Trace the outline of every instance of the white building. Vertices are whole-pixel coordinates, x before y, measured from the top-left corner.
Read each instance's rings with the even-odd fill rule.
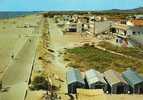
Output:
[[[133,20],[128,20],[127,22],[123,24],[121,23],[117,23],[114,25],[112,26],[116,29],[115,30],[114,32],[116,33],[116,42],[122,44],[126,45],[127,47],[129,45],[128,38],[129,36],[134,35],[143,35],[143,20],[139,19],[131,19]]]
[[[66,31],[71,32],[77,32],[81,33],[82,31],[82,24],[80,23],[67,23]]]
[[[143,34],[143,20],[140,20],[137,19],[133,20],[129,20],[127,23],[128,28],[127,33],[127,35],[139,35]]]

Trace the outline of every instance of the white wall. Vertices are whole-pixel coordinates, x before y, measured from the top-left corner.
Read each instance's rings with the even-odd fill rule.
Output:
[[[130,26],[127,32],[128,35],[133,35],[133,32],[135,32],[134,36],[135,35],[138,35],[143,34],[143,27],[136,26],[132,27]]]

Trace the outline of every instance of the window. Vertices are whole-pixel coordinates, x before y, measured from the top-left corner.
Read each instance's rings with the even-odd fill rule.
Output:
[[[132,32],[133,35],[137,34],[135,33],[137,32]]]

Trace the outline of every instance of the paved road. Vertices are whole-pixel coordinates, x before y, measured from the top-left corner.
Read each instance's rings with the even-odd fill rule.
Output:
[[[23,98],[25,94],[24,92],[26,92],[27,87],[26,83],[27,85],[30,76],[33,63],[35,55],[37,43],[37,37],[29,37],[29,39],[26,43],[21,51],[15,59],[14,59],[13,63],[8,69],[4,75],[2,79],[3,85],[3,87],[9,87],[9,88],[8,92],[5,92],[1,93],[1,98],[0,100],[23,100]],[[20,87],[19,89],[16,87]],[[31,42],[29,41],[30,39],[31,41]],[[22,96],[19,96],[20,95]],[[22,99],[19,99],[20,98]]]
[[[3,23],[2,25],[3,27],[0,27],[0,51],[0,56],[1,54],[0,61],[2,62],[0,65],[2,65],[4,65],[2,67],[0,66],[0,70],[2,75],[2,82],[3,88],[7,88],[7,91],[5,92],[0,92],[0,100],[24,100],[26,92],[28,87],[28,83],[31,73],[32,67],[35,57],[36,50],[39,37],[40,37],[40,32],[40,28],[36,28],[37,24],[41,18],[41,16],[30,16],[23,18],[19,19],[17,18],[13,20],[12,19],[8,21],[8,23]],[[22,27],[26,24],[27,25],[35,26],[35,29],[34,27],[24,28]],[[15,57],[12,59],[11,55],[14,54]],[[10,24],[14,22],[17,22],[14,24]],[[39,27],[41,24],[39,25],[38,23]],[[12,27],[12,28],[9,27],[13,26]],[[4,56],[4,60],[3,58]]]
[[[9,66],[10,64],[11,66],[11,57],[12,55],[16,56],[24,45],[26,41],[27,37],[24,36],[28,35],[32,34],[32,33],[34,29],[32,26],[37,26],[37,23],[39,20],[40,19],[39,16],[32,16],[34,15],[31,16],[21,17],[9,19],[0,20],[0,80],[1,78]],[[25,28],[23,27],[26,25],[30,25],[32,27]]]
[[[3,84],[6,85],[12,85],[22,81],[28,81],[27,78],[29,76],[27,76],[30,72],[30,68],[33,61],[33,58],[35,54],[36,38],[35,40],[33,36],[31,39],[31,42],[29,41],[28,40],[19,54],[14,60],[14,63],[9,67],[4,76],[2,80],[3,80]],[[18,75],[16,74],[21,73]]]
[[[0,33],[0,79],[3,74],[6,68],[7,68],[11,61],[11,55],[12,55],[16,56],[17,54],[21,49],[25,43],[27,39],[27,38],[23,36],[19,38],[18,36],[20,35],[20,32],[23,32],[24,34],[25,30],[24,32],[19,30],[19,32],[18,32],[14,35],[13,35],[9,33],[5,33],[5,34],[1,32]]]

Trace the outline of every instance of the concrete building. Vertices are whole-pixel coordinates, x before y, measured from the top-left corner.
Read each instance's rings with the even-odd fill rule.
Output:
[[[69,94],[71,93],[75,94],[73,93],[76,93],[76,89],[79,88],[84,88],[85,87],[85,83],[83,78],[79,70],[77,69],[72,69],[74,68],[68,70],[66,75],[68,88],[68,92]]]
[[[105,72],[104,73],[105,79],[108,83],[110,87],[109,91],[113,94],[119,94],[128,93],[129,88],[127,82],[123,79],[119,73],[113,70],[109,70]]]
[[[67,23],[66,31],[69,32],[76,32],[81,33],[89,30],[87,29],[89,28],[87,24],[84,24],[80,22],[76,23]]]
[[[100,72],[99,72],[93,69],[91,69],[87,71],[86,70],[85,75],[86,81],[88,85],[89,88],[92,89],[103,89],[104,92],[106,92],[108,87],[107,88],[107,84],[105,80],[104,79],[103,73],[102,75]]]
[[[78,20],[77,18],[78,22],[80,22],[84,24],[90,23],[89,22],[89,17],[87,16],[78,16]]]
[[[69,32],[77,32],[81,33],[82,31],[82,24],[80,23],[67,23],[66,31]]]
[[[143,20],[137,19],[133,20],[131,20],[127,21],[128,28],[127,33],[127,35],[138,35],[143,34]]]
[[[128,37],[134,35],[143,35],[143,20],[141,19],[130,19],[132,20],[124,21],[124,24],[121,20],[119,24],[119,22],[114,24],[112,30],[113,34],[114,32],[116,36],[116,42],[121,44],[125,44],[126,46],[130,45],[130,42],[128,41]]]
[[[128,45],[127,38],[127,34],[128,26],[124,24],[120,24],[118,23],[117,25],[117,23],[113,25],[113,28],[111,28],[111,31],[114,35],[115,33],[116,38],[114,39],[116,39],[116,43],[118,43],[122,44],[126,43],[126,45]]]
[[[143,19],[143,15],[134,15],[134,18],[137,19]]]
[[[123,75],[123,77],[128,83],[131,88],[131,92],[136,93],[140,93],[138,94],[143,93],[143,78],[136,73],[136,72],[131,69],[126,70],[128,71],[123,72],[122,77]]]
[[[66,24],[66,31],[69,32],[76,32],[80,33],[85,32],[89,29],[89,17],[85,16],[80,16],[74,15],[73,17],[72,15],[72,20],[69,20]]]

